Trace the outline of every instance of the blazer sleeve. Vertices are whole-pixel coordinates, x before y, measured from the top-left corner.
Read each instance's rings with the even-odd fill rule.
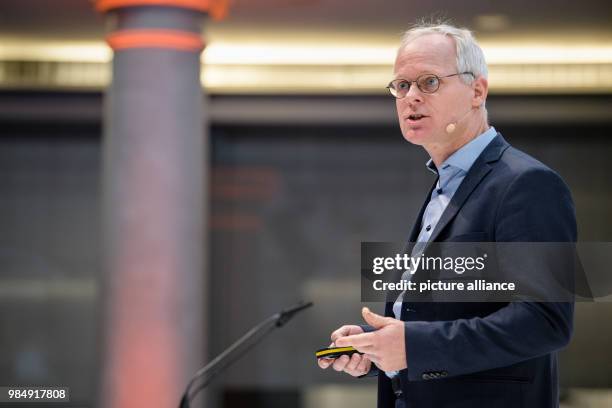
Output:
[[[413,381],[421,380],[424,373],[435,370],[447,371],[447,378],[510,365],[561,349],[569,343],[573,329],[573,302],[511,302],[488,316],[448,321],[417,321],[405,322],[405,338],[408,372],[408,380]],[[521,173],[509,184],[498,205],[495,221],[495,242],[575,242],[577,233],[574,205],[568,188],[556,173],[546,168],[537,168]],[[534,273],[552,273],[552,271],[534,271]]]

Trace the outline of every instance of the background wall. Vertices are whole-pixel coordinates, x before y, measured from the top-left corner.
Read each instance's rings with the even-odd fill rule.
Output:
[[[318,406],[335,405],[352,406],[343,387],[358,387],[353,391],[366,406],[373,396],[373,383],[317,369],[312,351],[327,344],[330,331],[341,324],[359,321],[359,242],[404,240],[434,176],[424,166],[427,157],[423,150],[405,143],[395,123],[376,119],[354,123],[340,112],[357,99],[366,99],[369,111],[393,107],[391,100],[368,97],[311,99],[297,96],[281,98],[276,103],[317,105],[324,101],[328,109],[337,109],[339,121],[331,123],[304,122],[275,114],[275,97],[268,97],[270,120],[250,123],[236,100],[234,120],[213,118],[211,137],[210,288],[208,300],[210,357],[214,356],[261,319],[301,299],[314,300],[315,307],[266,340],[216,382],[209,399],[219,406],[242,406],[246,400],[252,406]],[[0,105],[13,114],[0,120],[0,317],[1,327],[0,384],[62,384],[72,387],[73,407],[92,404],[99,368],[100,302],[104,293],[98,282],[102,268],[99,241],[100,116],[101,94],[0,93]],[[611,240],[612,174],[607,168],[612,152],[610,121],[564,120],[564,111],[575,103],[572,97],[543,98],[539,103],[560,106],[559,117],[523,125],[520,105],[538,103],[533,97],[489,98],[490,122],[513,144],[557,170],[569,184],[576,202],[581,240]],[[582,304],[577,307],[576,334],[571,346],[562,353],[562,382],[565,387],[612,387],[612,356],[607,349],[612,333],[605,323],[612,317],[610,304]],[[43,117],[31,107],[44,103],[74,115]],[[581,98],[579,103],[609,106],[608,97]],[[228,103],[224,98],[211,97],[211,106]]]

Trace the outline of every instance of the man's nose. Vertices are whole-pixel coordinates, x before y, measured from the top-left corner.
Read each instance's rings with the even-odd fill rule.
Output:
[[[417,83],[412,83],[406,95],[403,99],[407,102],[411,104],[414,104],[422,102],[422,93],[416,84]]]
[[[422,95],[419,89],[413,84],[410,88],[405,97],[397,100],[397,104],[398,112],[405,112],[409,107],[409,110],[415,110],[418,105],[423,102]]]

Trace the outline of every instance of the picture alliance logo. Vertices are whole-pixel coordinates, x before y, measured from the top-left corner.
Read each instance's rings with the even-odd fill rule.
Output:
[[[407,271],[412,275],[418,270],[433,271],[438,270],[452,271],[459,275],[463,274],[467,271],[482,271],[485,267],[485,262],[487,255],[485,252],[482,256],[476,257],[451,257],[429,256],[421,255],[417,257],[413,257],[406,254],[397,254],[393,257],[377,257],[373,258],[372,269],[373,273],[379,275],[385,272],[394,270]]]

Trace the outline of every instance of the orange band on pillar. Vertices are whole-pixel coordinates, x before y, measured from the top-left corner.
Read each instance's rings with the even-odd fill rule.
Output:
[[[204,43],[201,37],[197,34],[188,32],[172,30],[126,30],[114,32],[106,37],[107,42],[113,50],[119,50],[133,48],[162,48],[179,50],[184,51],[200,51],[204,48]]]
[[[136,6],[166,6],[183,8],[210,13],[213,18],[218,19],[224,18],[227,14],[229,4],[229,0],[97,0],[96,5],[96,9],[100,12],[106,12],[113,9]]]

